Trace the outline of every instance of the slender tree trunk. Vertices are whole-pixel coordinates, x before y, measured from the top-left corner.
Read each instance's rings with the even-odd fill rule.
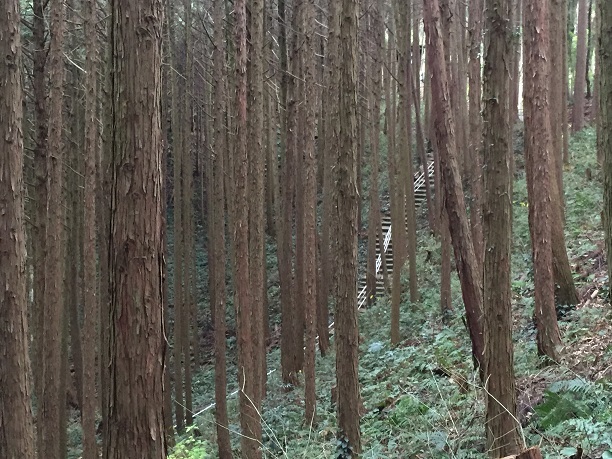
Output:
[[[391,223],[391,245],[393,256],[393,263],[391,287],[391,313],[390,336],[391,343],[395,345],[399,343],[400,337],[400,306],[402,289],[401,280],[401,273],[404,263],[405,241],[405,216],[404,195],[398,172],[400,166],[396,146],[396,116],[397,112],[396,105],[396,81],[392,80],[389,85],[390,92],[386,94],[389,108],[387,151],[389,175]],[[387,52],[389,71],[389,78],[392,79],[398,67],[393,51],[391,42],[389,39]]]
[[[112,145],[113,159],[112,202],[110,234],[110,267],[111,289],[109,344],[110,349],[108,419],[104,426],[104,459],[134,458],[161,459],[166,457],[163,405],[163,378],[165,339],[163,327],[163,306],[161,297],[163,277],[161,177],[162,141],[160,112],[161,102],[161,44],[163,17],[162,1],[158,0],[116,0],[112,2],[113,88],[112,95],[113,141]]]
[[[404,140],[400,143],[404,146],[402,155],[403,163],[403,184],[405,191],[406,238],[407,255],[409,267],[409,276],[410,298],[411,303],[416,304],[419,298],[416,262],[416,219],[414,185],[414,176],[412,140],[412,114],[411,105],[412,67],[410,54],[411,46],[411,21],[410,5],[404,2],[400,2],[400,9],[401,24],[398,25],[400,57],[403,53],[403,59],[399,58],[401,71],[397,73],[401,79],[400,94],[400,108],[402,115],[401,136]]]
[[[315,7],[314,0],[306,0],[303,4],[301,26],[303,37],[304,57],[303,61],[304,89],[304,109],[305,113],[303,174],[304,178],[303,229],[304,250],[303,283],[306,339],[304,367],[305,379],[305,412],[306,422],[310,424],[315,421],[316,413],[315,368],[315,341],[317,329],[317,299],[316,282],[317,278],[316,255],[316,219],[317,169],[315,155],[315,68]]]
[[[168,446],[171,447],[175,445],[174,436],[173,397],[171,376],[173,375],[173,363],[170,358],[166,358],[164,370],[164,414],[165,436]],[[173,336],[170,326],[169,294],[165,257],[162,261],[163,276],[162,295],[164,329],[167,336]],[[162,184],[162,250],[164,254],[168,254],[168,195],[167,180],[163,179]],[[167,177],[169,152],[168,144],[169,124],[168,116],[162,116],[161,122],[163,137],[163,143],[164,147],[162,157],[162,177]],[[167,89],[162,95],[162,114],[168,114],[169,100]],[[168,58],[168,32],[166,27],[164,31],[164,58]],[[164,81],[167,81],[169,70],[167,66],[163,71],[162,77]],[[169,346],[166,341],[164,350],[168,356]],[[105,374],[104,370],[101,374]]]
[[[483,267],[484,250],[482,212],[482,199],[483,195],[482,186],[482,129],[481,106],[481,66],[480,51],[482,43],[482,34],[483,0],[471,0],[469,6],[469,21],[468,25],[469,45],[468,79],[469,83],[469,134],[468,151],[471,161],[470,168],[468,166],[471,191],[470,216],[470,223],[475,253],[480,266]],[[514,82],[516,86],[518,92],[518,83]]]
[[[295,169],[295,258],[294,267],[295,273],[294,282],[295,296],[294,309],[291,315],[293,323],[292,340],[294,369],[296,374],[304,370],[304,343],[305,315],[303,299],[305,295],[304,288],[304,188],[304,129],[305,119],[303,94],[304,86],[303,63],[305,51],[300,23],[305,2],[299,2],[294,8],[291,25],[293,31],[292,54],[291,59],[292,77],[292,99],[294,103],[292,120],[295,124],[295,128],[291,129],[290,136],[293,140],[288,144],[294,147]]]
[[[267,290],[264,283],[265,259],[265,242],[264,197],[265,153],[263,143],[263,133],[264,125],[263,121],[264,97],[263,89],[264,13],[264,0],[252,0],[250,7],[250,17],[251,21],[250,34],[251,53],[250,64],[250,91],[249,118],[250,178],[249,199],[251,204],[249,208],[250,218],[249,229],[250,245],[249,243],[250,257],[249,264],[252,301],[252,316],[250,322],[252,329],[252,346],[254,371],[254,392],[257,397],[252,401],[260,410],[265,383],[265,376],[264,309]]]
[[[482,302],[482,279],[478,272],[478,266],[472,242],[463,196],[464,196],[459,173],[454,134],[454,122],[449,101],[449,92],[443,42],[441,32],[440,8],[437,0],[424,1],[426,33],[429,45],[427,51],[432,75],[431,84],[435,135],[443,181],[444,202],[448,212],[449,226],[462,293],[472,345],[473,357],[482,370],[483,363]]]
[[[487,448],[490,457],[496,458],[518,453],[520,449],[516,413],[516,398],[512,334],[511,275],[512,205],[512,173],[509,159],[512,152],[512,131],[510,125],[510,69],[496,63],[510,60],[512,33],[509,20],[511,12],[511,0],[495,0],[487,5],[486,16],[487,45],[485,57],[483,95],[484,105],[483,119],[484,131],[484,183],[485,187],[484,218],[484,297],[483,306],[484,314],[486,381],[486,416]]]
[[[336,253],[338,268],[338,285],[336,295],[336,369],[338,393],[338,424],[340,432],[346,436],[357,458],[361,450],[361,442],[359,425],[358,334],[357,311],[356,305],[357,245],[356,222],[357,218],[356,171],[357,86],[356,79],[358,46],[357,41],[358,5],[356,0],[342,0],[340,12],[340,40],[338,65],[340,76],[338,134],[339,155],[334,174],[336,186],[334,196],[337,215],[337,234]]]
[[[104,69],[104,80],[101,86],[102,100],[102,144],[97,166],[97,192],[96,201],[97,241],[99,249],[99,265],[100,273],[99,277],[100,311],[100,350],[99,354],[100,364],[100,405],[103,425],[107,423],[108,419],[109,375],[106,370],[110,362],[109,332],[110,328],[110,286],[109,239],[111,202],[110,198],[111,190],[111,168],[113,131],[112,104],[112,73],[113,61],[112,56],[113,48],[110,40],[113,26],[109,21],[105,30],[106,34]]]
[[[584,125],[585,96],[587,44],[587,40],[588,6],[587,0],[579,0],[578,8],[578,25],[577,36],[576,59],[576,64],[574,86],[574,90],[572,116],[572,132],[576,132],[582,129]]]
[[[83,344],[83,360],[82,393],[83,459],[97,459],[99,455],[96,439],[96,417],[97,401],[96,392],[97,358],[99,346],[99,319],[100,311],[97,292],[96,235],[96,202],[98,142],[97,119],[97,38],[95,26],[97,18],[97,5],[93,2],[84,2],[84,22],[86,42],[85,111],[85,189],[88,191],[83,193],[83,224],[83,297],[84,311],[82,340]]]
[[[223,0],[215,0],[213,4],[214,42],[213,52],[214,114],[214,143],[212,155],[212,192],[210,225],[209,256],[211,256],[211,273],[212,277],[211,300],[213,304],[214,318],[215,364],[215,416],[219,459],[232,459],[232,450],[230,441],[227,405],[226,342],[226,304],[225,269],[226,256],[224,176],[226,167],[224,163],[225,133],[224,73],[225,61],[225,45],[223,27]]]
[[[526,168],[528,184],[530,228],[531,232],[535,287],[535,308],[537,332],[538,352],[556,361],[559,357],[559,349],[561,342],[556,317],[554,302],[554,282],[552,270],[552,250],[551,237],[552,209],[550,191],[552,164],[550,154],[551,147],[548,90],[548,82],[549,30],[548,25],[549,1],[533,2],[525,5],[524,14],[525,59],[524,70],[525,144]]]
[[[569,69],[570,63],[569,59],[571,52],[570,42],[568,38],[569,34],[569,30],[566,26],[564,29],[563,49],[564,59],[563,72],[562,72],[564,80],[563,85],[563,108],[562,112],[564,115],[562,126],[563,134],[563,163],[569,165],[569,121],[567,116],[568,112],[570,71]],[[563,23],[567,25],[571,11],[575,12],[576,2],[579,0],[562,0],[564,7],[562,7],[563,17]],[[568,8],[568,2],[571,4],[570,8]],[[574,22],[572,18],[572,27]],[[575,15],[571,14],[572,17]]]
[[[371,57],[369,76],[369,85],[371,86],[370,137],[371,161],[370,192],[370,206],[368,226],[368,248],[367,289],[368,304],[372,304],[376,293],[377,278],[376,273],[376,247],[378,243],[381,260],[381,271],[386,271],[386,259],[383,245],[385,237],[382,230],[379,188],[379,150],[380,128],[380,102],[382,89],[381,80],[382,64],[381,60],[383,45],[384,26],[380,6],[373,1],[370,13],[370,28],[372,35]]]
[[[588,0],[587,23],[587,35],[586,54],[585,73],[586,95],[585,94],[586,99],[592,99],[592,81],[590,75],[591,63],[593,48],[593,23],[592,19],[593,13],[593,0]]]
[[[34,284],[34,319],[32,324],[33,335],[37,337],[34,343],[32,362],[35,398],[40,403],[42,399],[43,338],[44,316],[44,305],[46,236],[47,172],[47,143],[48,121],[46,98],[46,80],[45,69],[47,57],[45,17],[43,0],[33,0],[32,4],[33,18],[33,36],[34,50],[32,76],[32,87],[34,99],[34,120],[36,127],[34,154],[35,196],[36,200],[35,211],[35,226],[33,234],[34,269],[33,278],[40,280]],[[38,446],[42,443],[42,428],[36,428]],[[36,415],[38,427],[42,424],[41,416],[43,411],[38,409]]]
[[[612,47],[612,5],[609,1],[600,0],[598,5],[599,19],[599,57],[600,66],[599,79],[600,84],[599,91],[599,110],[598,151],[603,160],[602,170],[604,179],[604,211],[603,218],[606,246],[607,259],[612,261],[612,55],[609,51]],[[612,263],[608,263],[609,283],[612,286]]]
[[[173,278],[174,333],[173,354],[174,361],[175,417],[177,433],[183,434],[185,425],[185,420],[183,379],[183,348],[185,344],[183,338],[183,333],[185,318],[185,308],[183,282],[184,272],[184,253],[183,208],[183,149],[180,92],[177,75],[178,67],[174,10],[171,3],[166,4],[169,39],[170,60],[174,69],[170,74],[171,96],[171,115],[173,170]]]
[[[593,21],[594,26],[593,38],[594,48],[593,52],[594,58],[593,94],[592,103],[592,110],[591,119],[594,125],[598,128],[599,126],[599,106],[600,102],[599,98],[600,84],[600,65],[601,63],[599,58],[600,40],[600,32],[601,28],[600,19],[600,13],[599,6],[600,0],[595,0],[593,7],[595,11],[595,17]],[[602,158],[599,157],[600,151],[598,148],[597,156],[598,164],[602,164]]]
[[[25,263],[26,259],[23,169],[23,96],[21,72],[20,8],[18,0],[6,0],[0,7],[0,51],[4,61],[0,68],[0,144],[3,165],[0,169],[0,232],[0,256],[3,260],[0,264],[0,343],[0,435],[0,457],[31,459],[35,457],[31,401],[31,390],[29,372],[27,304]]]
[[[294,107],[294,102],[289,100],[289,80],[287,58],[287,26],[284,0],[278,0],[278,13],[280,22],[279,39],[280,57],[283,74],[281,82],[281,153],[284,154],[281,166],[282,187],[281,218],[279,225],[277,255],[280,284],[281,304],[281,362],[283,382],[295,385],[297,381],[295,373],[292,367],[292,315],[294,307],[293,273],[292,262],[293,257],[292,246],[293,211],[294,169],[293,141],[289,134],[293,123],[292,119]]]
[[[520,43],[522,8],[523,0],[512,0],[511,11],[511,23],[512,31],[511,46],[510,50],[511,58],[510,93],[510,125],[511,131],[519,119],[520,82],[521,48]],[[512,153],[511,158],[511,174],[514,174],[514,156]]]
[[[322,355],[325,355],[329,346],[329,330],[328,326],[330,293],[334,297],[336,292],[331,290],[335,284],[335,275],[334,250],[332,237],[336,231],[336,224],[333,207],[334,169],[337,159],[337,130],[336,121],[338,117],[338,100],[339,96],[336,85],[331,83],[338,80],[338,63],[340,22],[339,3],[331,1],[329,5],[328,20],[329,24],[328,43],[326,55],[326,82],[325,97],[326,117],[323,121],[325,125],[325,147],[323,171],[323,211],[321,225],[321,234],[320,281],[317,286],[319,293],[317,316],[321,319],[319,323],[319,345]]]
[[[549,16],[550,32],[550,82],[549,86],[550,90],[550,106],[552,151],[553,169],[551,169],[551,173],[558,190],[558,195],[560,199],[559,203],[563,209],[563,133],[563,124],[567,118],[567,114],[563,112],[563,72],[565,55],[563,51],[563,41],[565,26],[563,19],[562,8],[567,6],[564,0],[551,0]]]
[[[193,74],[192,21],[191,0],[184,0],[184,15],[185,57],[183,97],[180,101],[180,126],[182,143],[179,152],[182,156],[182,192],[181,203],[183,207],[182,212],[182,228],[181,233],[183,240],[183,265],[182,269],[183,281],[183,315],[179,332],[181,337],[184,370],[185,416],[185,425],[190,426],[193,422],[192,415],[193,411],[192,378],[192,352],[195,358],[193,360],[197,365],[197,340],[193,329],[197,323],[194,289],[195,279],[193,197],[193,171],[192,146],[192,110],[191,101],[193,97]]]
[[[247,128],[247,31],[246,0],[237,0],[234,5],[235,60],[236,70],[236,91],[235,96],[236,136],[234,152],[235,187],[234,204],[235,214],[234,219],[235,295],[238,348],[238,382],[241,389],[239,398],[241,427],[243,435],[241,439],[242,455],[248,459],[261,458],[259,446],[261,439],[261,420],[257,411],[257,384],[255,380],[254,355],[251,320],[253,316],[252,287],[250,280],[248,198],[248,175],[249,156],[247,146],[248,133]]]
[[[64,26],[64,0],[50,1],[50,23],[49,27],[50,45],[48,57],[49,79],[49,110],[47,176],[47,222],[45,264],[44,325],[43,330],[43,374],[42,399],[38,405],[41,412],[41,442],[38,446],[39,456],[51,459],[63,457],[60,447],[59,427],[61,418],[60,391],[62,345],[61,341],[64,315],[62,258],[64,227],[64,215],[62,194],[63,178],[63,146],[62,137],[63,121],[62,117],[64,72],[63,50]]]

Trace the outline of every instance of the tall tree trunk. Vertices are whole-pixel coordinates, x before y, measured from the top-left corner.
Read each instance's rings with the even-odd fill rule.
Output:
[[[215,364],[215,416],[219,459],[232,459],[232,451],[230,441],[227,403],[226,344],[226,306],[225,267],[226,259],[225,216],[224,173],[226,168],[224,163],[225,133],[224,73],[225,61],[225,45],[223,27],[223,0],[215,0],[213,4],[214,42],[213,53],[214,115],[214,140],[212,156],[212,197],[210,210],[210,229],[209,234],[214,237],[208,243],[211,260],[210,270],[212,277],[211,300],[213,304],[214,318]]]
[[[474,359],[483,370],[483,361],[482,302],[482,279],[479,272],[467,218],[456,154],[456,144],[454,134],[454,122],[449,101],[449,89],[447,79],[447,72],[441,30],[440,8],[437,0],[424,1],[425,27],[429,46],[427,52],[432,75],[431,87],[436,147],[440,156],[440,164],[443,186],[443,198],[448,212],[450,233],[465,306],[469,331],[472,343],[472,353]]]
[[[96,439],[96,417],[97,401],[96,392],[97,358],[99,346],[99,319],[100,311],[97,292],[96,233],[96,202],[98,142],[97,119],[97,36],[95,26],[97,18],[97,5],[93,2],[85,2],[83,14],[86,42],[85,109],[85,191],[83,195],[83,240],[83,297],[84,311],[82,341],[83,357],[82,395],[83,459],[97,459],[99,455]]]
[[[281,57],[281,65],[285,71],[281,83],[281,103],[285,102],[283,107],[286,113],[284,120],[281,124],[284,128],[281,134],[284,141],[284,154],[282,166],[282,229],[279,233],[280,242],[278,250],[279,274],[281,289],[281,356],[282,378],[285,383],[294,385],[298,384],[297,375],[297,366],[295,362],[295,346],[296,334],[293,317],[297,298],[294,291],[293,268],[293,251],[292,247],[295,176],[296,156],[295,152],[296,108],[295,97],[293,88],[294,82],[289,76],[289,70],[287,60],[287,25],[285,11],[285,2],[281,0],[279,4]]]
[[[252,0],[250,7],[250,17],[251,21],[250,34],[251,53],[250,64],[250,102],[248,109],[250,154],[249,159],[250,167],[249,210],[250,216],[249,229],[250,245],[249,243],[250,257],[249,264],[252,301],[252,316],[250,322],[252,329],[252,346],[254,370],[254,392],[257,396],[252,401],[260,411],[265,382],[265,370],[264,315],[265,299],[267,291],[264,281],[265,261],[265,242],[264,197],[265,153],[263,143],[263,133],[264,125],[263,120],[264,98],[263,87],[264,13],[264,0]]]
[[[535,308],[537,332],[538,352],[556,361],[559,357],[560,336],[557,324],[554,302],[554,282],[552,270],[552,247],[551,240],[552,208],[550,190],[552,164],[550,154],[551,147],[548,90],[548,82],[549,30],[548,26],[549,1],[532,2],[524,6],[524,39],[525,59],[524,68],[525,150],[529,203],[529,216],[532,244],[535,287]]]
[[[0,332],[0,405],[0,457],[31,459],[35,457],[31,401],[31,390],[29,372],[27,304],[25,262],[26,258],[23,169],[23,96],[21,72],[20,8],[18,0],[6,0],[0,7],[0,53],[4,61],[0,68],[0,147],[3,157],[0,172],[0,234],[0,255],[2,259],[0,266]]]
[[[39,338],[35,340],[32,359],[32,368],[35,398],[40,402],[42,398],[43,338],[44,316],[45,258],[46,230],[47,178],[47,145],[48,119],[46,99],[46,80],[45,69],[47,57],[45,16],[43,0],[33,0],[32,4],[33,20],[33,40],[34,46],[32,76],[32,87],[34,99],[34,120],[36,127],[34,153],[35,194],[36,200],[34,219],[35,225],[33,234],[34,278],[41,280],[34,283],[34,304],[35,318],[32,324],[33,335]],[[42,444],[42,428],[36,429],[38,445]],[[42,410],[36,410],[37,425],[41,425]]]
[[[168,446],[171,447],[175,445],[174,438],[173,394],[172,389],[173,363],[169,357],[164,360],[165,365],[164,370],[164,414],[165,436]],[[162,295],[164,329],[167,336],[172,336],[170,325],[169,290],[165,257],[162,261],[163,276]],[[162,184],[162,253],[168,254],[168,193],[167,180],[163,179]],[[162,116],[161,122],[163,137],[163,143],[164,147],[162,155],[162,177],[167,177],[169,152],[168,144],[169,124],[168,116]],[[170,104],[167,89],[162,95],[162,114],[168,113]],[[168,58],[168,37],[167,26],[164,32],[164,58]],[[163,71],[162,77],[163,81],[167,81],[170,69],[167,66]],[[165,350],[167,356],[168,354],[169,346],[166,341]],[[104,370],[101,374],[105,374]]]
[[[113,134],[112,99],[112,73],[113,61],[112,57],[113,45],[109,43],[113,25],[108,21],[106,29],[107,42],[105,43],[104,80],[101,86],[102,100],[102,145],[97,166],[97,192],[96,201],[97,241],[99,248],[99,262],[100,274],[99,278],[100,308],[100,351],[99,355],[100,363],[100,405],[103,425],[108,422],[108,417],[109,375],[106,369],[110,363],[109,331],[110,311],[110,288],[109,237],[111,202],[110,197],[111,189]]]
[[[61,360],[62,350],[61,341],[64,315],[62,258],[64,226],[64,215],[62,194],[63,178],[63,146],[62,137],[63,121],[62,117],[64,72],[63,50],[64,26],[65,21],[63,0],[50,1],[50,45],[48,57],[49,79],[49,109],[47,173],[47,223],[45,265],[45,289],[43,340],[43,374],[42,397],[39,406],[41,413],[41,444],[37,446],[39,453],[50,459],[63,457],[60,447],[59,429],[61,416],[60,396]]]
[[[562,8],[567,6],[565,0],[551,0],[549,16],[550,32],[550,105],[552,150],[551,150],[553,165],[551,173],[554,178],[553,182],[557,187],[560,200],[561,210],[564,206],[563,201],[563,125],[568,115],[563,113],[563,72],[565,55],[563,51],[563,41],[565,26],[563,19]]]
[[[171,117],[173,166],[173,278],[174,334],[173,353],[174,363],[175,413],[177,433],[182,434],[185,426],[185,420],[183,379],[183,348],[185,344],[183,336],[185,317],[185,308],[183,283],[184,279],[184,247],[183,210],[183,133],[181,116],[180,91],[177,74],[178,68],[175,22],[173,5],[167,2],[166,7],[168,27],[170,59],[175,70],[170,76],[171,94]]]
[[[612,5],[609,1],[600,0],[598,5],[599,19],[599,58],[600,66],[599,110],[598,151],[603,160],[604,192],[604,225],[607,259],[612,261],[612,55],[609,51],[612,47]],[[608,262],[609,284],[612,285],[612,263]]]
[[[520,82],[521,50],[520,41],[522,14],[522,10],[523,0],[512,0],[511,11],[511,21],[512,33],[510,53],[511,60],[510,89],[510,125],[511,131],[519,119]],[[512,153],[511,158],[511,174],[514,174],[514,156]]]
[[[110,268],[111,290],[109,345],[110,349],[108,419],[104,426],[104,458],[166,458],[163,406],[163,377],[165,341],[163,326],[162,282],[163,278],[161,177],[162,140],[160,112],[161,102],[161,45],[163,17],[162,1],[158,0],[114,0],[112,4],[113,81],[112,112],[114,130],[112,147],[113,159],[112,202],[110,234]]]
[[[576,58],[576,64],[574,84],[574,90],[572,116],[572,132],[576,132],[582,129],[584,125],[585,96],[587,44],[588,5],[587,0],[579,0],[578,7],[578,24],[577,35]]]
[[[295,123],[295,128],[291,129],[289,146],[293,145],[295,162],[295,258],[294,267],[295,273],[294,282],[295,296],[294,309],[291,315],[293,323],[292,343],[293,351],[294,370],[296,374],[304,370],[304,342],[305,314],[303,300],[305,294],[304,287],[304,180],[303,172],[304,156],[304,127],[305,119],[303,93],[304,86],[303,63],[305,53],[302,36],[300,30],[300,25],[304,3],[300,2],[294,7],[291,25],[292,30],[296,32],[293,35],[291,65],[293,78],[291,87],[294,104],[291,120]]]
[[[243,456],[248,459],[261,458],[259,446],[261,439],[261,420],[257,411],[257,400],[255,375],[253,342],[251,322],[254,308],[251,293],[253,287],[250,282],[248,195],[248,175],[249,157],[247,147],[248,132],[247,127],[247,31],[246,0],[237,0],[234,5],[235,61],[236,69],[236,91],[235,96],[236,136],[234,152],[235,189],[234,204],[234,244],[236,321],[238,345],[238,382],[241,389],[239,398],[241,427],[242,431],[241,442]]]
[[[563,165],[564,161],[563,155],[566,132],[563,127],[566,123],[566,111],[564,111],[564,95],[563,70],[566,66],[565,55],[562,48],[565,30],[561,16],[567,5],[565,0],[553,0],[550,4],[549,18],[550,30],[550,64],[551,68],[549,80],[550,96],[549,95],[551,138],[551,182],[557,186],[551,187],[552,219],[551,230],[553,257],[553,273],[556,286],[556,295],[557,303],[561,305],[577,305],[579,300],[567,254],[564,231],[565,222],[564,209]]]
[[[591,63],[593,51],[593,35],[594,21],[592,20],[593,14],[594,0],[588,0],[587,25],[587,37],[586,54],[585,73],[586,95],[586,99],[592,99],[592,81],[590,75]]]
[[[317,330],[317,297],[316,282],[317,278],[316,255],[316,218],[317,172],[315,153],[315,31],[315,7],[314,0],[306,0],[303,4],[301,27],[303,35],[304,58],[303,60],[305,120],[304,131],[304,154],[303,171],[304,181],[303,228],[304,250],[303,283],[306,339],[305,346],[304,372],[305,378],[305,414],[306,422],[311,424],[316,418],[315,365],[315,341]]]
[[[380,102],[382,89],[381,80],[382,64],[381,60],[383,45],[383,21],[380,7],[377,2],[372,2],[370,14],[370,28],[372,35],[371,58],[369,76],[369,86],[371,87],[370,136],[371,162],[370,193],[370,206],[368,226],[368,257],[367,280],[367,292],[368,304],[372,304],[376,293],[377,276],[376,271],[376,247],[378,243],[381,260],[381,270],[385,274],[386,266],[386,259],[383,245],[385,236],[382,231],[379,189],[379,150],[380,128]]]
[[[509,159],[512,152],[512,131],[510,125],[510,69],[496,64],[510,60],[512,33],[509,20],[512,0],[494,0],[488,4],[486,12],[486,32],[488,36],[485,58],[483,94],[484,106],[483,118],[484,132],[484,185],[486,198],[484,204],[484,294],[483,307],[484,315],[486,382],[486,415],[487,449],[491,458],[505,457],[520,452],[518,425],[516,421],[516,399],[512,334],[513,327],[511,297],[511,261],[512,205],[512,173]]]
[[[469,20],[468,24],[469,44],[468,78],[469,86],[469,131],[468,154],[471,160],[468,176],[470,180],[471,193],[470,214],[470,223],[475,253],[480,266],[483,267],[484,250],[482,212],[482,198],[483,194],[482,187],[482,132],[481,103],[481,65],[480,50],[482,43],[483,0],[471,0],[469,6]],[[516,86],[518,92],[518,83],[514,82]]]
[[[396,60],[393,45],[389,39],[387,45],[387,53],[390,84],[386,99],[389,108],[388,113],[389,114],[387,144],[391,222],[391,245],[393,253],[393,260],[391,290],[391,310],[390,339],[392,344],[398,344],[400,339],[400,308],[402,289],[401,274],[404,263],[405,241],[405,212],[403,187],[400,181],[398,168],[400,168],[396,145],[397,110],[396,99],[396,81],[392,78],[397,72],[398,64]]]
[[[361,450],[361,442],[359,426],[358,333],[356,294],[357,256],[357,240],[356,227],[357,213],[356,176],[357,94],[356,79],[358,46],[357,41],[358,5],[356,0],[342,0],[340,12],[340,42],[337,66],[340,74],[338,134],[339,154],[334,172],[335,186],[334,201],[336,206],[337,232],[336,254],[338,267],[338,283],[336,295],[336,369],[338,393],[338,424],[340,432],[344,434],[357,457]]]
[[[335,297],[335,272],[336,274],[334,255],[335,250],[333,238],[337,228],[333,208],[334,168],[337,161],[337,126],[339,94],[336,85],[330,82],[339,81],[338,66],[339,62],[340,6],[337,2],[329,2],[328,26],[328,45],[326,55],[326,83],[325,96],[327,117],[322,121],[326,123],[325,132],[325,148],[323,171],[323,210],[321,226],[321,257],[320,262],[321,268],[320,281],[318,285],[319,295],[317,315],[321,318],[319,328],[319,345],[322,355],[326,353],[329,343],[329,330],[328,326],[329,308],[328,302],[331,295]]]
[[[193,76],[192,21],[191,0],[184,0],[184,15],[183,13],[185,45],[184,51],[185,57],[183,96],[180,107],[181,117],[180,125],[182,145],[179,154],[182,154],[182,207],[182,228],[181,233],[183,240],[183,266],[182,270],[183,278],[183,318],[180,331],[181,337],[184,370],[185,416],[185,425],[190,426],[193,422],[192,415],[193,411],[192,378],[192,352],[197,365],[197,340],[193,329],[197,323],[194,289],[195,279],[193,197],[193,176],[192,141],[192,120]]]
[[[400,91],[400,110],[402,114],[400,137],[404,140],[399,144],[404,145],[402,156],[403,185],[405,189],[405,199],[404,203],[406,219],[406,243],[409,272],[410,301],[414,304],[419,300],[416,261],[416,219],[414,185],[414,176],[412,140],[412,109],[411,105],[412,83],[412,66],[410,54],[411,48],[411,6],[405,2],[399,2],[399,8],[401,20],[397,27],[398,31],[400,58],[400,70],[398,74],[401,82]]]
[[[601,27],[600,20],[600,13],[599,6],[600,0],[595,0],[594,8],[595,12],[595,17],[593,21],[594,26],[593,38],[594,48],[593,52],[594,56],[594,65],[593,88],[592,109],[591,120],[598,129],[599,123],[599,107],[600,99],[599,101],[600,81],[600,65],[601,63],[599,58],[600,40],[600,31]],[[600,158],[600,150],[598,149],[597,155],[598,164],[602,164],[604,158]]]

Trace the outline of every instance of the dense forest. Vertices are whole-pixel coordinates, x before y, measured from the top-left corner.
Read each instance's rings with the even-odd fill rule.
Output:
[[[612,308],[612,142],[612,1],[596,0],[0,0],[0,459],[379,458],[612,459]]]

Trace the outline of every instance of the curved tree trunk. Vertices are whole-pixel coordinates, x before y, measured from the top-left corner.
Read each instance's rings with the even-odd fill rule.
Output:
[[[448,212],[449,226],[462,292],[472,346],[473,359],[484,370],[483,354],[484,348],[482,326],[482,279],[479,274],[478,265],[472,242],[471,233],[468,223],[459,171],[454,133],[454,122],[450,105],[448,81],[441,27],[440,8],[437,0],[424,0],[425,26],[428,43],[427,53],[431,72],[432,116],[434,116],[434,127],[436,147],[440,158],[443,200]]]

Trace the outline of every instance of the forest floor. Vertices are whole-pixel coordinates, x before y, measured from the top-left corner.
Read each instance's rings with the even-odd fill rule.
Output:
[[[527,199],[520,140],[517,144],[513,208],[514,213],[512,272],[515,360],[518,413],[525,445],[540,445],[545,458],[571,458],[580,446],[584,451],[583,459],[612,458],[612,320],[600,214],[602,209],[602,181],[596,161],[594,129],[587,129],[575,136],[570,143],[571,165],[565,169],[566,243],[581,301],[577,308],[563,311],[559,324],[564,345],[562,362],[549,366],[537,355],[533,317],[533,279],[527,213]],[[396,348],[389,345],[390,299],[382,295],[374,306],[360,313],[360,354],[359,371],[363,409],[361,424],[364,458],[485,458],[484,395],[470,356],[470,343],[463,319],[464,313],[458,279],[453,274],[452,285],[454,312],[444,323],[439,308],[439,243],[424,230],[419,232],[418,257],[420,302],[411,305],[406,287],[401,311],[401,332],[404,340]],[[332,403],[332,388],[335,384],[335,357],[333,350],[325,358],[317,357],[317,418],[314,424],[305,423],[303,385],[288,392],[276,370],[269,375],[263,414],[264,441],[262,447],[266,458],[331,458],[336,450],[336,426],[335,407]],[[198,414],[195,419],[195,428],[189,431],[173,450],[172,458],[215,458],[216,454],[214,408]],[[214,401],[214,370],[211,362],[193,376],[194,407],[204,408]],[[237,399],[234,395],[228,400],[233,445],[239,458],[239,428]],[[279,349],[273,347],[268,355],[268,369],[280,369]],[[230,393],[236,388],[235,368],[229,368]],[[79,443],[77,426],[71,429],[70,443]],[[269,291],[272,306],[278,301],[277,286]],[[229,337],[230,356],[235,354],[235,338]],[[275,285],[273,272],[269,281]]]
[[[565,169],[566,230],[567,246],[581,300],[577,308],[562,310],[559,324],[564,345],[562,362],[549,366],[537,355],[533,317],[534,296],[527,212],[527,195],[519,138],[516,156],[517,169],[513,202],[514,217],[512,273],[515,361],[518,413],[525,445],[540,445],[545,458],[570,458],[582,447],[585,459],[612,458],[612,321],[601,224],[602,192],[595,152],[595,131],[588,128],[571,140],[571,165]],[[470,357],[470,343],[463,319],[463,309],[458,278],[452,280],[454,313],[444,324],[439,309],[439,245],[426,231],[420,231],[418,255],[420,302],[410,305],[406,290],[403,298],[401,324],[403,342],[394,348],[389,344],[390,302],[387,296],[380,297],[374,306],[360,313],[360,382],[364,411],[361,422],[364,458],[485,458],[484,395]],[[335,383],[335,354],[317,360],[317,420],[314,424],[305,423],[303,386],[287,391],[277,370],[270,374],[263,411],[264,438],[263,449],[267,458],[331,458],[336,450],[336,420],[331,391]],[[195,444],[215,458],[214,417],[212,409],[197,416],[198,437],[187,436],[187,443],[175,449],[174,458],[196,457],[190,451]],[[214,376],[211,367],[194,378],[195,401],[203,407],[214,398]],[[236,398],[230,398],[231,431],[239,432]],[[280,368],[279,350],[274,348],[268,355],[268,369]],[[240,437],[236,432],[232,437],[237,451]]]

